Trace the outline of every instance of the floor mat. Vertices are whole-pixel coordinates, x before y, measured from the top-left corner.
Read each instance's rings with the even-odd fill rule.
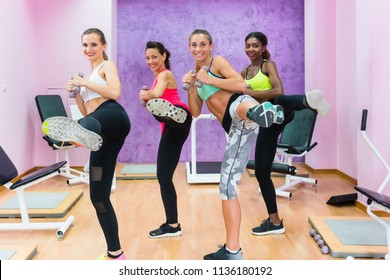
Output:
[[[352,245],[375,246],[385,246],[387,245],[385,228],[375,220],[342,220],[326,219],[325,222],[331,229],[340,241],[342,243],[345,245]]]
[[[66,197],[71,193],[69,192],[25,192],[25,197],[28,210],[29,209],[52,209],[57,207],[60,203],[64,201]],[[19,204],[17,194],[0,205],[0,209],[19,209]]]
[[[82,190],[71,190],[73,191],[61,192],[44,192],[36,191],[24,192],[29,215],[30,218],[59,218],[64,217],[67,213],[83,195]],[[19,205],[16,193],[12,192],[11,197],[5,198],[0,202],[0,218],[20,218],[20,214]]]
[[[156,165],[154,164],[127,164],[122,167],[120,174],[117,174],[116,179],[119,180],[131,180],[150,179],[157,179],[156,170]]]
[[[346,217],[340,216],[335,217],[329,216],[311,216],[308,221],[315,231],[321,236],[329,250],[332,257],[339,258],[345,258],[349,256],[365,258],[383,258],[387,251],[387,244],[384,227],[369,217]],[[383,218],[388,222],[390,223],[390,218]]]
[[[37,246],[35,245],[24,245],[26,246],[20,245],[0,245],[0,260],[30,260],[36,255],[37,251]]]
[[[11,258],[16,252],[15,250],[0,250],[0,260],[10,260]]]

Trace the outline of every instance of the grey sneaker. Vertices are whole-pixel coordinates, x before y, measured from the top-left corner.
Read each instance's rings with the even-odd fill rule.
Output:
[[[177,237],[182,235],[182,233],[180,224],[179,223],[177,227],[172,227],[172,226],[166,223],[164,223],[157,229],[150,232],[149,233],[149,237],[152,238],[156,238],[173,237]]]
[[[217,252],[209,254],[204,256],[204,260],[242,260],[243,258],[243,253],[241,249],[241,247],[237,253],[233,253],[229,252],[226,248],[226,244],[217,246],[220,248]]]
[[[150,99],[146,105],[147,110],[153,114],[153,115],[161,117],[167,117],[179,123],[184,123],[187,117],[187,112],[183,109],[175,106],[166,100],[161,98],[158,98],[154,99]]]
[[[317,111],[320,116],[324,117],[329,113],[330,109],[330,107],[322,91],[318,90],[311,90],[313,91],[308,91],[306,94],[306,99],[307,103],[310,107],[311,108]]]
[[[251,232],[252,232],[252,234],[260,236],[264,235],[273,234],[281,234],[285,232],[285,229],[283,225],[283,221],[282,219],[279,225],[277,225],[273,224],[269,217],[268,219],[263,220],[260,226],[253,228]]]
[[[52,117],[46,119],[42,124],[42,131],[48,136],[56,141],[71,142],[78,146],[82,146],[87,148],[93,151],[99,150],[102,145],[103,140],[101,136],[94,132],[86,129],[80,125],[77,121],[72,120],[66,117]]]

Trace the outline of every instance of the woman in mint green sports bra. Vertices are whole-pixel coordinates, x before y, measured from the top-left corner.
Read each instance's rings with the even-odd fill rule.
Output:
[[[268,102],[260,104],[253,98],[242,93],[246,90],[246,83],[239,73],[235,71],[228,61],[222,56],[212,57],[211,52],[213,47],[211,35],[205,30],[194,30],[189,39],[189,49],[196,63],[196,74],[190,72],[184,75],[182,82],[189,85],[188,94],[189,107],[194,117],[201,115],[203,101],[208,109],[219,121],[229,136],[221,168],[220,193],[222,201],[222,209],[226,231],[226,243],[216,252],[203,256],[207,260],[236,260],[244,258],[239,242],[239,238],[241,218],[241,209],[237,194],[237,185],[248,162],[252,143],[256,139],[259,126],[268,127],[275,123],[283,123],[284,115],[283,108],[275,106]],[[196,81],[203,84],[199,89],[196,85]],[[207,71],[201,68],[207,66]]]
[[[245,51],[252,64],[242,70],[241,74],[247,85],[246,94],[251,96],[260,102],[268,101],[283,107],[285,112],[285,119],[283,123],[274,125],[268,128],[261,127],[257,138],[255,156],[255,174],[260,186],[261,192],[266,205],[269,217],[261,222],[260,225],[252,229],[252,234],[260,236],[270,234],[281,234],[285,232],[283,222],[279,216],[277,206],[275,189],[271,177],[271,169],[276,153],[278,137],[286,125],[293,119],[295,111],[310,108],[317,111],[321,116],[325,116],[329,110],[329,106],[322,92],[318,90],[309,91],[304,95],[284,95],[284,89],[275,62],[271,60],[269,51],[267,49],[268,39],[262,32],[250,32],[245,39]]]

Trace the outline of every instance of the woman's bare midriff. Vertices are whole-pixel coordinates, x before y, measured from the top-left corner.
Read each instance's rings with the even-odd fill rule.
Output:
[[[83,104],[87,112],[87,114],[89,114],[93,112],[103,103],[108,100],[108,99],[104,97],[102,97],[98,98],[92,99]]]
[[[209,97],[205,102],[210,112],[218,119],[221,124],[226,110],[226,108],[229,100],[232,95],[232,92],[221,89],[220,90]]]

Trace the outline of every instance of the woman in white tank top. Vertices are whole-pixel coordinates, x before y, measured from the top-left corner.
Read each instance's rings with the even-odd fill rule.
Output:
[[[117,157],[130,130],[130,120],[125,110],[117,101],[121,95],[121,86],[116,65],[113,61],[108,59],[105,53],[107,44],[103,32],[96,28],[92,28],[85,31],[82,36],[82,49],[85,56],[89,61],[93,72],[85,79],[78,75],[74,76],[67,84],[67,89],[70,93],[75,86],[80,87],[81,91],[76,97],[76,102],[84,117],[77,122],[67,118],[56,117],[47,119],[44,123],[42,128],[48,136],[58,141],[69,141],[91,150],[89,163],[90,197],[106,241],[107,251],[98,259],[109,260],[121,260],[126,259],[119,241],[118,224],[115,212],[110,200],[111,189]]]

